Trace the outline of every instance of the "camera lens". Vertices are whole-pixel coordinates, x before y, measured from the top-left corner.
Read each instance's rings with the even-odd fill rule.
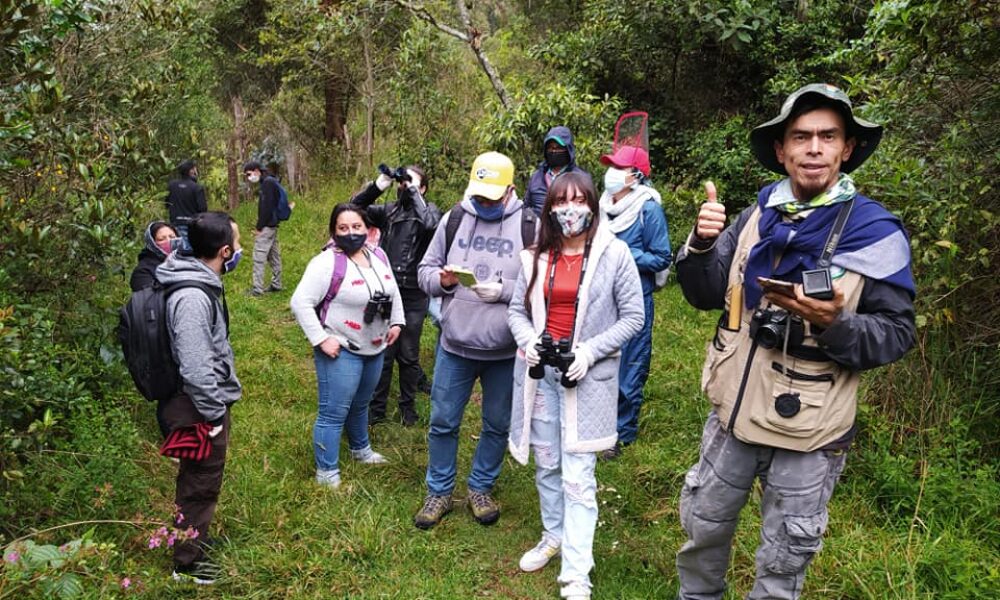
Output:
[[[772,324],[764,324],[758,329],[757,333],[756,340],[761,347],[768,349],[774,348],[779,344],[781,336],[776,326]]]

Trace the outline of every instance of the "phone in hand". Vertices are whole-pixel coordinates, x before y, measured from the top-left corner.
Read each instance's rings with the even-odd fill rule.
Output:
[[[795,285],[791,282],[763,277],[757,277],[757,282],[765,292],[777,293],[792,298],[796,298]]]

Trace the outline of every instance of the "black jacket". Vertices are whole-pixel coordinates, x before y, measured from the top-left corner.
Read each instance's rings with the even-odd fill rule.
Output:
[[[413,188],[399,195],[397,201],[383,205],[372,205],[384,193],[373,181],[351,199],[351,203],[365,208],[373,226],[378,227],[382,233],[380,244],[388,257],[398,285],[401,289],[418,290],[417,268],[425,253],[441,218],[441,212],[434,204],[426,202],[420,193]]]
[[[169,214],[169,218],[172,223],[177,223],[179,218],[190,218],[199,213],[207,212],[207,202],[204,187],[195,180],[189,177],[183,177],[170,181],[168,185],[168,194],[165,201]]]
[[[278,227],[278,222],[275,216],[275,211],[278,205],[280,193],[278,180],[272,175],[268,174],[262,174],[259,187],[258,215],[255,229],[259,231],[266,227]]]

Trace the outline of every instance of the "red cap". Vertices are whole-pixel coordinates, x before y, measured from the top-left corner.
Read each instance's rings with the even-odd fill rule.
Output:
[[[603,155],[600,159],[601,164],[608,166],[613,166],[619,168],[628,168],[632,167],[636,168],[646,176],[649,176],[651,167],[648,154],[644,149],[634,146],[621,146],[611,154]]]

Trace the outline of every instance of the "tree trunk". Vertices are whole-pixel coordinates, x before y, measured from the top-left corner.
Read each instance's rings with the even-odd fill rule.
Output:
[[[239,194],[239,180],[240,176],[239,169],[240,162],[245,159],[246,145],[244,126],[244,111],[241,97],[234,94],[231,98],[231,105],[233,116],[233,129],[227,144],[227,177],[228,181],[227,198],[227,204],[230,211],[235,210],[238,206],[240,201]]]
[[[324,130],[324,140],[328,142],[335,141],[341,145],[345,144],[344,130],[346,123],[346,95],[338,75],[329,73],[326,78],[324,89],[325,125]]]
[[[374,67],[372,58],[370,37],[367,31],[362,35],[363,43],[363,53],[366,71],[366,76],[364,89],[366,112],[366,132],[365,147],[367,166],[370,171],[372,167],[374,151],[375,87]]]

